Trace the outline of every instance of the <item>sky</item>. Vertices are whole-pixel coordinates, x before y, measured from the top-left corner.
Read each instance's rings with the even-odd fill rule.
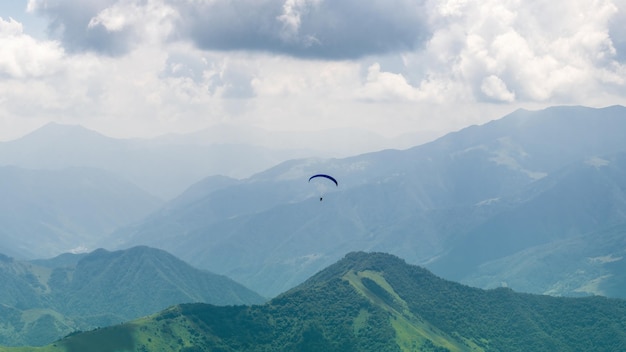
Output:
[[[256,127],[271,131],[317,131],[329,129],[364,129],[392,138],[411,132],[442,133],[495,119],[521,108],[533,110],[555,105],[578,105],[601,107],[626,103],[626,0],[168,0],[13,0],[0,2],[0,141],[15,139],[47,123],[78,124],[116,138],[151,137],[168,133],[184,133],[220,125]]]

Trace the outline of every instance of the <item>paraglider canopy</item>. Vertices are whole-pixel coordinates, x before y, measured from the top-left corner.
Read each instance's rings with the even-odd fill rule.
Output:
[[[309,178],[309,183],[312,179],[320,177],[329,179],[330,180],[335,183],[336,186],[338,186],[338,184],[337,180],[333,177],[329,175],[323,174],[318,174],[314,175]]]

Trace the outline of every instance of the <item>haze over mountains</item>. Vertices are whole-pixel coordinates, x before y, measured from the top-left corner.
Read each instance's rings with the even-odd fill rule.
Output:
[[[106,147],[93,150],[110,151],[117,165],[107,171],[132,183],[150,178],[140,187],[147,190],[149,182],[182,186],[196,177],[199,181],[141,220],[141,216],[108,223],[105,231],[85,230],[79,234],[66,230],[61,220],[52,239],[68,250],[85,244],[84,236],[94,241],[84,247],[125,248],[143,244],[163,249],[198,267],[228,276],[269,298],[286,291],[353,250],[384,251],[400,256],[411,263],[422,264],[447,278],[489,287],[505,285],[526,291],[561,295],[600,294],[623,296],[624,271],[617,270],[623,257],[618,244],[626,218],[624,190],[626,107],[616,106],[601,109],[578,107],[556,107],[540,111],[520,110],[484,125],[470,127],[407,150],[386,150],[342,158],[309,158],[288,160],[243,179],[216,175],[191,163],[166,163],[167,152],[160,159],[137,151],[167,151],[170,142],[116,140],[97,137]],[[69,161],[91,160],[105,166],[107,158],[90,155],[59,157],[71,152],[51,142],[47,148],[19,147],[30,138],[0,144],[0,159],[34,169],[38,162],[49,161],[49,168],[62,168]],[[34,245],[25,243],[17,230],[3,237],[5,253],[18,257],[45,257],[44,252],[33,252]],[[341,185],[324,194],[324,202],[319,202],[320,191],[307,182],[309,176],[320,172],[333,174]],[[558,253],[565,246],[579,246],[586,259],[565,258]],[[47,126],[71,145],[66,126]],[[147,170],[139,179],[119,170]],[[538,258],[551,266],[539,275],[532,273],[541,268]],[[41,222],[34,214],[20,224]],[[153,157],[168,166],[150,167]],[[177,172],[187,174],[176,182],[169,182]],[[46,247],[49,257],[58,254],[56,248]],[[71,127],[80,136],[86,136],[80,127]],[[128,202],[119,201],[120,212]],[[78,215],[64,216],[75,221]]]
[[[107,137],[79,126],[70,126],[51,123],[17,140],[0,143],[0,164],[35,169],[62,169],[70,167],[89,167],[104,170],[124,178],[152,195],[165,199],[176,196],[191,184],[211,174],[219,173],[233,177],[243,177],[272,165],[281,160],[301,155],[302,151],[274,151],[251,145],[237,144],[212,144],[197,138],[186,142],[184,136],[149,140],[133,139],[116,139]]]
[[[114,230],[134,223],[162,206],[165,201],[177,196],[196,182],[210,175],[226,180],[245,177],[291,158],[314,155],[346,155],[349,151],[389,144],[388,139],[362,131],[352,131],[351,146],[346,143],[340,130],[315,133],[272,133],[258,129],[237,129],[225,125],[185,135],[167,135],[152,139],[120,139],[110,138],[82,127],[51,123],[19,139],[0,143],[0,206],[3,227],[0,231],[0,253],[20,258],[45,258],[69,251],[86,251],[102,246],[111,247],[104,238]],[[393,143],[399,145],[431,137],[406,135]],[[324,146],[319,143],[319,134],[327,135]],[[326,144],[336,147],[331,153]]]
[[[62,169],[70,167],[85,167],[101,169],[123,178],[155,196],[168,200],[178,195],[192,184],[210,175],[222,175],[235,178],[245,178],[285,160],[313,155],[322,156],[346,156],[364,150],[371,150],[388,145],[405,146],[432,139],[435,134],[427,133],[421,136],[411,135],[402,136],[393,141],[367,131],[351,130],[349,144],[344,137],[347,132],[340,130],[303,133],[293,132],[271,132],[252,128],[244,129],[223,125],[193,133],[178,135],[166,135],[150,139],[121,139],[111,138],[78,126],[50,123],[19,139],[0,143],[0,165],[9,165],[32,169]],[[320,136],[324,136],[324,143],[320,143]]]
[[[84,251],[119,227],[138,221],[161,206],[162,201],[122,178],[105,171],[91,168],[74,167],[63,169],[39,170],[21,168],[13,166],[0,166],[0,253],[20,258],[43,258],[70,251]]]
[[[393,253],[413,263],[423,264],[447,278],[472,281],[489,287],[527,282],[536,283],[519,286],[526,291],[559,294],[609,294],[623,296],[626,290],[619,290],[610,282],[622,282],[623,271],[609,269],[622,261],[621,249],[597,243],[617,240],[602,236],[608,229],[626,222],[623,154],[626,150],[626,107],[615,106],[610,108],[557,107],[535,112],[521,110],[482,126],[474,126],[407,150],[388,150],[341,159],[305,159],[288,161],[241,181],[217,184],[212,177],[196,185],[193,192],[205,195],[196,199],[185,194],[142,223],[115,233],[115,241],[121,246],[145,244],[165,249],[197,266],[227,275],[267,296],[273,296],[295,285],[352,250],[372,250]],[[603,248],[587,259],[597,264],[594,274],[577,275],[583,267],[557,260],[547,272],[562,273],[537,280],[527,277],[505,280],[506,274],[492,271],[500,266],[488,264],[514,255],[520,264],[525,256],[562,240],[595,241],[595,248]],[[308,176],[319,172],[332,173],[340,182],[340,187],[325,194],[323,203],[318,201],[316,190],[306,183]],[[528,268],[518,268],[517,272],[533,276]]]

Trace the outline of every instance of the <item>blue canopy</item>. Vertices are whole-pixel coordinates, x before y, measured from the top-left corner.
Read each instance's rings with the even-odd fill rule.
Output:
[[[315,175],[314,175],[309,178],[309,183],[312,179],[320,177],[325,178],[326,178],[334,182],[337,187],[338,185],[338,184],[337,180],[333,177],[329,175],[323,174],[317,174]]]

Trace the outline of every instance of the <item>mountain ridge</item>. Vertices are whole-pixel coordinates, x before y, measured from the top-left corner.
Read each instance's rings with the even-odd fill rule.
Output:
[[[565,181],[554,177],[559,173],[568,172],[570,165],[587,160],[600,162],[613,154],[626,152],[626,141],[620,134],[626,127],[626,107],[616,106],[607,108],[559,107],[538,111],[517,111],[498,120],[449,134],[432,142],[405,150],[388,150],[340,159],[302,159],[285,162],[232,185],[214,190],[194,203],[193,211],[174,207],[156,221],[149,220],[130,229],[121,229],[115,238],[126,238],[126,245],[148,244],[164,248],[198,266],[228,275],[270,297],[288,288],[279,284],[289,282],[293,286],[338,259],[344,253],[357,250],[382,251],[400,255],[415,264],[427,263],[429,267],[443,274],[466,268],[465,263],[450,261],[450,252],[459,257],[465,248],[458,243],[470,244],[484,229],[513,233],[515,229],[501,226],[494,220],[508,212],[526,226],[538,221],[542,213],[533,210],[529,199],[519,196],[535,187],[536,192],[548,192],[547,180]],[[305,182],[309,176],[321,172],[331,174],[340,180],[340,187],[329,192],[320,204],[318,193]],[[552,212],[556,217],[544,221],[554,234],[547,238],[554,239],[581,234],[568,232],[565,219],[578,215]],[[567,205],[574,213],[581,199]],[[553,202],[568,195],[564,193],[551,195]],[[496,258],[483,256],[474,265]],[[601,223],[596,228],[586,227],[580,231],[600,230]],[[619,214],[621,205],[617,201],[615,214]]]
[[[46,344],[76,330],[92,329],[138,318],[179,303],[204,302],[220,305],[264,302],[265,298],[226,277],[195,268],[164,251],[147,247],[137,247],[126,250],[112,252],[102,249],[71,258],[53,259],[43,261],[25,262],[6,257],[0,262],[0,276],[4,287],[0,294],[0,304],[7,314],[0,319],[0,340],[2,344]]]
[[[626,343],[626,327],[622,318],[626,310],[626,301],[601,297],[563,298],[519,293],[503,288],[484,290],[441,279],[424,268],[408,264],[398,257],[383,253],[354,252],[349,254],[296,287],[262,305],[218,307],[205,304],[186,304],[174,306],[151,316],[120,325],[72,335],[38,350],[43,351],[79,351],[108,352],[116,350],[139,351],[153,350],[172,351],[314,351],[485,351],[576,351],[581,350],[614,351]],[[13,349],[0,347],[0,351],[29,351],[29,348]]]
[[[127,180],[151,194],[162,199],[171,199],[181,193],[189,186],[207,176],[219,174],[236,178],[247,177],[252,173],[263,169],[283,160],[305,155],[305,151],[276,150],[244,144],[223,144],[195,143],[182,137],[171,141],[157,139],[132,139],[112,138],[78,125],[66,125],[55,123],[50,123],[16,140],[0,142],[0,165],[10,165],[33,169],[62,169],[70,167],[86,167],[105,170]]]
[[[0,165],[11,165],[37,169],[57,169],[71,166],[100,168],[124,178],[157,197],[169,200],[177,196],[192,184],[210,175],[223,175],[237,179],[246,178],[286,160],[311,156],[324,157],[343,157],[357,153],[361,150],[376,150],[389,144],[410,146],[432,140],[430,135],[415,137],[406,136],[397,138],[402,142],[394,143],[394,139],[385,138],[371,132],[351,130],[352,141],[345,140],[346,130],[306,132],[271,132],[250,127],[216,126],[199,131],[181,134],[164,135],[151,138],[120,138],[110,137],[79,125],[68,125],[51,122],[17,139],[0,142]],[[329,149],[327,144],[336,145],[335,150]],[[320,144],[319,139],[325,139],[326,143]]]
[[[462,239],[455,239],[459,242],[452,247],[451,252],[445,255],[456,264],[444,269],[446,259],[440,259],[442,263],[432,265],[433,270],[443,272],[445,276],[456,279],[462,279],[464,274],[472,270],[473,265],[498,259],[528,248],[587,234],[594,231],[600,231],[626,222],[626,151],[610,155],[583,160],[569,165],[522,190],[518,196],[524,200],[515,207],[502,212],[470,232]],[[563,219],[558,224],[550,219]]]

